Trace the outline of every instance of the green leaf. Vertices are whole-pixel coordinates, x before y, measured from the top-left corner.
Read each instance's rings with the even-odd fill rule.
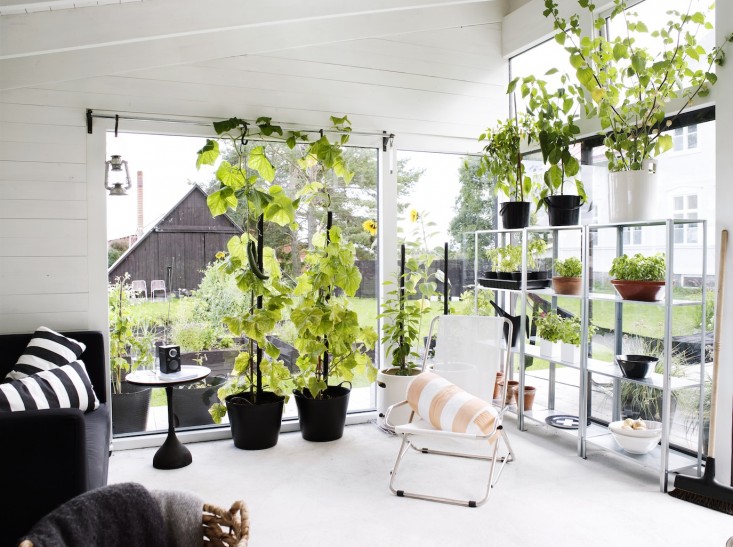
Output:
[[[510,82],[507,89],[507,94],[511,94],[516,88],[518,81],[519,83],[520,78],[518,77],[510,81]]]
[[[657,153],[660,154],[665,152],[673,148],[673,137],[668,134],[663,134],[659,136],[656,145],[657,149]]]
[[[549,181],[553,188],[557,189],[561,186],[563,179],[562,174],[562,170],[556,165],[552,165],[548,171],[548,175]]]
[[[244,175],[238,167],[232,166],[228,161],[223,160],[217,170],[216,175],[217,180],[221,181],[225,185],[229,187],[233,190],[237,190],[243,187],[245,183]]]
[[[229,119],[213,123],[214,131],[219,135],[228,132],[241,126],[244,127],[247,125],[245,121],[235,117]]]
[[[635,52],[631,57],[631,64],[636,74],[640,74],[644,72],[646,64],[646,60],[644,56],[638,52]]]
[[[231,256],[238,259],[241,263],[245,263],[247,260],[247,253],[246,246],[249,240],[248,234],[244,234],[241,236],[234,236],[227,242],[227,250]]]
[[[565,36],[564,32],[557,32],[554,37],[556,42],[560,45],[564,45],[565,41]]]
[[[573,68],[580,69],[584,64],[585,66],[585,62],[582,56],[578,53],[575,53],[571,55],[570,59],[570,63]]]
[[[285,226],[295,221],[296,212],[293,203],[280,186],[272,186],[270,189],[270,194],[272,198],[271,202],[265,207],[264,212],[265,218],[281,226]]]
[[[225,187],[207,196],[207,204],[212,215],[217,216],[225,213],[228,208],[236,209],[238,202],[233,190],[229,187]]]
[[[564,161],[565,172],[567,177],[572,177],[578,174],[580,170],[580,164],[576,158],[571,156]]]
[[[613,56],[616,61],[628,57],[628,46],[620,42],[614,45],[613,50]]]
[[[265,154],[264,147],[258,146],[251,150],[247,164],[247,166],[257,171],[263,179],[269,182],[273,181],[275,177],[275,169],[274,167]]]
[[[209,139],[208,138],[205,144],[197,153],[196,169],[199,169],[203,165],[213,165],[219,156],[219,145],[217,141]]]

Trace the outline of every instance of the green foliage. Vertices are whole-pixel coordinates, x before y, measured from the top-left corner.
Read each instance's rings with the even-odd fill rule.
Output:
[[[580,277],[582,274],[582,262],[576,257],[570,257],[564,260],[557,260],[555,264],[555,271],[558,277]]]
[[[536,317],[535,322],[537,336],[550,342],[556,342],[560,340],[560,335],[563,328],[563,319],[555,312],[544,312]]]
[[[612,267],[608,274],[619,280],[654,281],[661,281],[665,279],[666,269],[665,257],[663,253],[658,253],[652,256],[645,256],[638,253],[631,257],[625,254],[619,257],[614,258],[612,262]]]
[[[510,83],[509,90],[513,90],[519,84],[521,95],[527,101],[527,114],[533,118],[542,156],[546,169],[543,175],[544,188],[540,191],[537,207],[546,206],[545,197],[564,193],[564,185],[567,178],[573,180],[578,195],[587,198],[581,179],[577,176],[580,172],[580,162],[571,154],[571,148],[581,130],[575,123],[576,110],[583,93],[582,87],[571,84],[568,75],[561,75],[561,86],[554,92],[547,91],[547,83],[533,76],[527,77],[521,80],[517,78]],[[555,69],[547,72],[552,73]]]
[[[560,318],[559,333],[559,341],[576,346],[581,346],[581,322],[579,317],[576,316],[571,318]],[[588,337],[590,341],[597,331],[597,327],[589,323],[588,328]]]
[[[192,309],[192,320],[217,326],[223,324],[225,316],[241,316],[247,313],[251,303],[250,294],[241,291],[237,285],[235,276],[228,274],[222,266],[224,253],[220,253],[218,259],[206,266],[203,277],[193,296],[195,304]]]
[[[327,388],[329,379],[352,381],[357,374],[366,374],[371,382],[376,378],[376,370],[366,352],[374,346],[377,336],[373,329],[361,327],[356,313],[351,308],[349,300],[356,292],[361,282],[361,275],[355,264],[354,246],[343,239],[340,227],[332,227],[328,234],[320,232],[313,238],[312,247],[304,258],[308,268],[298,277],[294,294],[297,298],[289,316],[297,331],[295,346],[299,353],[297,362],[300,372],[295,378],[296,386],[302,391],[307,389],[313,398],[323,398],[323,392]],[[343,292],[343,296],[335,296],[338,289]]]
[[[670,17],[663,27],[650,33],[644,23],[638,20],[636,14],[627,11],[625,0],[613,0],[611,19],[623,18],[626,29],[609,41],[598,32],[607,25],[605,18],[595,15],[595,4],[587,0],[578,0],[579,7],[588,13],[594,24],[592,34],[583,33],[580,14],[574,14],[567,19],[559,16],[557,0],[545,0],[544,16],[552,18],[556,32],[555,38],[568,52],[571,65],[575,68],[577,81],[586,93],[578,95],[588,118],[595,117],[600,121],[610,171],[641,170],[646,160],[672,148],[672,136],[660,132],[672,123],[664,120],[668,116],[666,109],[671,99],[682,98],[682,106],[671,115],[674,120],[697,96],[705,97],[717,78],[712,70],[715,65],[722,65],[725,59],[723,45],[733,39],[733,34],[726,36],[724,44],[707,51],[698,43],[696,36],[700,30],[713,28],[704,13],[684,13],[674,10],[667,11]],[[640,44],[648,40],[647,36],[654,38],[662,53],[651,52]]]
[[[185,322],[177,321],[172,323],[171,332],[171,342],[180,346],[182,352],[199,352],[216,348],[219,344],[221,329],[209,323],[197,322]]]
[[[522,245],[509,244],[502,247],[493,248],[486,251],[486,255],[492,265],[493,271],[500,272],[513,272],[520,271],[522,266]],[[548,244],[543,238],[535,237],[528,243],[527,248],[528,252],[527,259],[527,265],[528,269],[533,269],[537,267],[538,261],[544,253]]]
[[[450,312],[454,315],[473,315],[477,313],[478,315],[489,316],[493,314],[493,308],[490,303],[494,296],[493,290],[485,289],[481,289],[477,295],[477,312],[474,308],[474,290],[465,290],[460,296],[458,302],[452,302],[450,306]]]
[[[495,191],[504,193],[511,201],[524,201],[531,196],[533,184],[532,178],[528,175],[522,162],[521,144],[525,139],[528,144],[536,140],[536,128],[530,116],[523,116],[518,118],[498,121],[494,128],[490,128],[480,135],[478,141],[485,142],[479,175],[488,174],[496,179],[495,186]]]
[[[153,344],[153,334],[147,322],[135,322],[130,313],[130,300],[132,292],[129,273],[124,276],[115,278],[115,282],[109,288],[110,359],[112,387],[113,393],[121,393],[121,384],[126,373],[130,372],[140,367],[150,367],[154,361]]]
[[[470,156],[465,159],[459,171],[459,192],[456,198],[454,207],[455,213],[450,223],[449,232],[453,240],[460,244],[464,233],[496,228],[496,216],[494,179],[481,170],[481,158]],[[466,258],[472,260],[473,254]],[[475,252],[471,246],[469,252]]]

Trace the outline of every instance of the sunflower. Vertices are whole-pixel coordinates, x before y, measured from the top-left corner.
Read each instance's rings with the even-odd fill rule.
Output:
[[[368,232],[371,236],[375,236],[377,232],[377,225],[376,221],[370,219],[363,222],[362,226],[364,230]]]
[[[410,212],[410,221],[413,223],[417,222],[420,218],[420,214],[417,210],[413,209]]]

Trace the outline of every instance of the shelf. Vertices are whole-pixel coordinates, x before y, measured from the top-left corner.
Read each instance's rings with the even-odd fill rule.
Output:
[[[661,467],[661,446],[656,446],[651,452],[642,455],[632,454],[622,449],[615,440],[610,432],[606,429],[606,434],[594,436],[589,435],[587,441],[592,444],[613,452],[618,455],[635,462],[645,467],[657,470]],[[695,457],[680,453],[671,449],[669,451],[669,458],[668,471],[672,472],[686,468],[692,465],[696,465],[697,461]]]
[[[621,373],[620,369],[615,363],[589,358],[587,368],[588,372],[601,375],[612,378],[649,386],[659,389],[663,389],[663,374],[651,373],[647,378],[639,380],[627,378]],[[676,390],[695,387],[699,387],[699,382],[693,381],[685,378],[673,377],[670,377],[670,390]]]
[[[582,299],[584,295],[580,294],[575,295],[569,294],[559,294],[554,291],[550,288],[542,288],[540,289],[528,289],[528,293],[534,294],[545,297],[549,298],[556,297],[565,297],[578,299]]]
[[[590,292],[588,296],[590,300],[601,301],[606,301],[622,303],[634,303],[658,306],[666,306],[666,299],[658,300],[660,301],[649,302],[634,300],[626,300],[615,294],[602,293],[594,292]],[[673,306],[689,306],[700,305],[703,303],[699,300],[687,300],[675,299],[671,302]]]

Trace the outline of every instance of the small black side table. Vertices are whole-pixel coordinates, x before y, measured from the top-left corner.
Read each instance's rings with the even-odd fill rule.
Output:
[[[126,375],[126,381],[132,384],[155,388],[165,387],[166,391],[168,411],[168,432],[166,440],[156,453],[153,459],[153,466],[158,469],[177,469],[189,465],[192,461],[191,453],[178,439],[175,432],[175,422],[173,400],[173,388],[179,386],[199,381],[207,377],[211,371],[208,367],[193,365],[183,365],[179,373],[164,375],[149,370],[143,371],[139,370]]]

